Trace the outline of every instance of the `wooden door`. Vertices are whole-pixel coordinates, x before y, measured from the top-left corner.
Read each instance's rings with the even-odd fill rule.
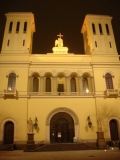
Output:
[[[4,129],[4,144],[13,144],[14,134],[14,126],[13,122],[9,121],[7,122],[6,123]]]
[[[114,141],[118,141],[119,140],[118,133],[118,129],[116,120],[111,120],[109,126],[110,124],[110,128],[111,140]]]
[[[69,135],[68,124],[63,124],[62,127],[62,142],[65,143],[69,141]]]
[[[69,114],[62,112],[55,114],[52,118],[50,124],[50,141],[53,143],[62,143],[73,142],[74,134],[74,123],[72,118]]]

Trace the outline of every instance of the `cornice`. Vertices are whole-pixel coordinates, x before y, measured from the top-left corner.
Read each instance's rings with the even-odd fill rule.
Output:
[[[93,65],[120,65],[120,62],[90,62],[92,66]]]
[[[2,61],[4,62],[0,62],[0,64],[3,64],[1,65],[6,64],[31,64],[31,62],[29,61],[22,61],[24,62],[18,61]]]

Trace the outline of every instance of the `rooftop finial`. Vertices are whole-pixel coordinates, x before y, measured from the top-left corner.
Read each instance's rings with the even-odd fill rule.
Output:
[[[64,39],[60,38],[64,36],[60,33],[58,34],[60,35],[56,35],[59,37],[56,41],[55,39],[55,47],[63,47],[63,40]]]

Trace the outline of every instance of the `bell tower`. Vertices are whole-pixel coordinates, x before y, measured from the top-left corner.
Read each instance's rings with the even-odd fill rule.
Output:
[[[2,48],[1,53],[13,53],[17,54],[18,53],[23,54],[21,53],[26,53],[30,54],[32,51],[32,47],[33,33],[35,32],[35,28],[34,15],[30,12],[13,12],[15,13],[10,12],[6,14],[5,13],[6,19],[6,24],[4,34]]]
[[[88,15],[90,14],[86,15],[82,28],[81,32],[83,35],[84,42],[84,46],[85,54],[118,54],[117,52],[115,40],[114,36],[111,22],[112,18],[113,17],[102,15]]]

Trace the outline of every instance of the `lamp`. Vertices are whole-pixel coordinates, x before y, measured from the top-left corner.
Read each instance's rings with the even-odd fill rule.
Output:
[[[92,127],[92,123],[90,117],[90,116],[87,117],[89,129],[90,128]]]
[[[36,116],[35,119],[34,128],[37,129],[38,125],[38,120]]]

